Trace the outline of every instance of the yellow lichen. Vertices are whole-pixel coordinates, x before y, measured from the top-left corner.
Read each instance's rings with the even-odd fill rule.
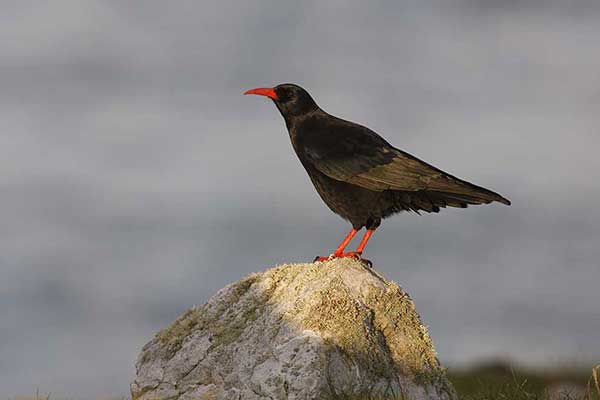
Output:
[[[209,338],[211,344],[207,351],[227,365],[233,365],[230,359],[236,355],[226,346],[239,340],[246,330],[258,327],[262,335],[274,337],[281,326],[314,332],[326,343],[325,352],[336,352],[347,366],[360,369],[363,378],[375,382],[381,378],[392,383],[399,376],[412,376],[414,380],[445,388],[444,371],[440,366],[426,327],[422,324],[411,299],[397,284],[387,281],[355,260],[344,259],[321,263],[284,265],[248,277],[226,288],[204,306],[191,309],[180,317],[170,326],[157,334],[157,338],[168,350],[171,355],[178,351],[193,331],[200,330]],[[381,393],[369,393],[370,398],[389,398],[387,389]],[[338,398],[357,399],[354,392]]]
[[[171,353],[175,353],[180,348],[185,338],[195,329],[203,330],[207,329],[214,339],[212,347],[225,343],[230,343],[236,340],[245,325],[241,320],[239,323],[228,324],[220,322],[223,314],[227,312],[231,304],[237,303],[242,296],[247,293],[250,288],[257,280],[258,276],[254,274],[247,277],[233,285],[223,298],[221,302],[216,305],[215,309],[209,309],[207,305],[190,309],[177,319],[171,326],[158,332],[156,336],[159,341],[167,346]],[[256,314],[250,314],[245,316],[252,321],[256,318]]]

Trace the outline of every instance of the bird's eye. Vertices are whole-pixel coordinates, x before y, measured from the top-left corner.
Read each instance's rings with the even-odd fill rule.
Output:
[[[278,100],[281,102],[287,102],[290,98],[290,96],[289,91],[288,91],[284,89],[278,89],[277,92]]]

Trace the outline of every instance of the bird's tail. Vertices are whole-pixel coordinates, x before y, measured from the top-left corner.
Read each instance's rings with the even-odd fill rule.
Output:
[[[475,205],[488,204],[495,201],[508,205],[512,204],[509,200],[494,192],[481,188],[482,190],[471,193],[458,193],[435,191],[425,191],[409,192],[395,191],[397,208],[409,211],[414,211],[418,213],[421,211],[437,213],[442,208],[451,207],[462,208],[466,208],[470,205]]]

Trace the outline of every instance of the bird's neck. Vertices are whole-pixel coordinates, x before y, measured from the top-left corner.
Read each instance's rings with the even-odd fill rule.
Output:
[[[290,103],[285,103],[275,102],[276,107],[277,107],[284,119],[288,128],[308,118],[316,113],[323,112],[317,104],[309,97],[305,98],[299,99]]]
[[[309,135],[318,131],[319,121],[323,121],[323,117],[328,115],[320,108],[312,112],[303,114],[299,116],[290,116],[283,115],[293,147],[299,157],[302,152],[303,143],[307,134]]]
[[[293,127],[302,125],[320,115],[322,115],[326,113],[321,109],[314,103],[309,106],[308,104],[304,109],[285,110],[280,108],[279,110],[285,121],[286,125],[289,129]]]

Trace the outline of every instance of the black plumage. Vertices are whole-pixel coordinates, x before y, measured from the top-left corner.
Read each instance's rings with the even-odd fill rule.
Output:
[[[366,127],[329,115],[319,107],[306,90],[294,84],[283,84],[272,88],[253,89],[245,93],[263,95],[271,98],[283,116],[295,151],[320,196],[331,210],[351,223],[355,232],[364,227],[372,231],[380,225],[382,219],[402,211],[427,212],[439,212],[441,208],[450,207],[465,208],[469,205],[486,204],[496,201],[510,206],[510,201],[496,193],[453,176],[391,145],[379,135]],[[347,254],[359,256],[362,251],[361,247],[359,252]]]

